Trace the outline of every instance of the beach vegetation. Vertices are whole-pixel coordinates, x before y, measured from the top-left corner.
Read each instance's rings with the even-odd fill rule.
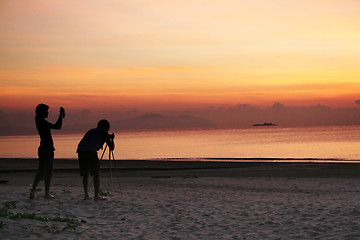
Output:
[[[4,203],[5,207],[10,208],[16,208],[16,205],[17,201],[8,201],[10,202],[6,202]]]
[[[10,216],[10,212],[8,210],[4,209],[0,209],[0,217],[9,217]]]
[[[63,231],[68,230],[76,230],[77,226],[78,225],[74,224],[67,223],[65,227],[64,226]]]
[[[43,226],[40,228],[47,229],[47,230],[49,233],[53,233],[55,234],[60,233],[64,231],[69,230],[76,231],[77,226],[76,224],[72,224],[68,223],[64,226],[66,227],[52,226]]]
[[[0,217],[7,217],[11,219],[20,219],[18,218],[27,219],[31,219],[39,221],[50,222],[59,222],[66,223],[66,225],[62,230],[62,231],[67,230],[76,230],[77,227],[82,223],[86,223],[86,221],[84,220],[79,220],[74,218],[64,217],[49,217],[39,216],[34,213],[25,213],[27,212],[19,213],[14,213],[8,210],[16,208],[16,201],[9,201],[11,202],[6,202],[4,203],[4,207],[0,209]],[[4,226],[5,224],[6,223],[0,222],[0,228]]]
[[[56,226],[49,226],[45,225],[47,226],[41,226],[40,228],[47,230],[49,233],[57,234],[63,231],[62,230],[60,227]]]
[[[6,223],[0,221],[0,229],[4,227],[5,225],[6,227]]]
[[[105,193],[104,191],[100,191],[99,194],[101,196],[111,196],[111,193],[107,191]]]

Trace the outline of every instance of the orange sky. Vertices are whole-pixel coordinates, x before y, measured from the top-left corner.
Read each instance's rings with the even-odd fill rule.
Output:
[[[288,105],[313,105],[320,104],[336,107],[353,107],[360,96],[360,2],[356,0],[296,0],[292,1],[278,0],[255,0],[251,1],[235,0],[214,1],[210,0],[182,1],[143,0],[107,1],[94,0],[60,1],[38,0],[1,0],[0,8],[0,107],[32,108],[41,101],[50,105],[78,108],[123,108],[188,107],[217,104],[236,104],[243,103],[269,107],[274,101]]]

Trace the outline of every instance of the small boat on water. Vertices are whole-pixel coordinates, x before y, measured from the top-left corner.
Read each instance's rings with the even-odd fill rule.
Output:
[[[277,124],[270,123],[266,123],[266,122],[262,124],[254,124],[251,126],[277,126]]]

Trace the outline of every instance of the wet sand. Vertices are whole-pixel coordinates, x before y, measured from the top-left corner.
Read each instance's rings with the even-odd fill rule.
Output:
[[[101,160],[101,168],[103,172],[109,172],[110,170],[118,174],[118,177],[140,177],[144,176],[148,177],[157,174],[171,177],[188,176],[211,177],[331,177],[360,178],[360,163],[347,163],[325,162],[321,163],[292,161],[284,162],[274,160],[273,162],[257,162],[254,159],[246,161],[238,162],[210,161],[200,160],[199,161],[178,159],[169,161],[170,160],[119,160],[117,161]],[[33,172],[37,170],[38,159],[18,159],[4,158],[0,160],[0,174],[15,172]],[[59,172],[78,172],[79,167],[77,159],[54,159],[54,170],[55,174]]]

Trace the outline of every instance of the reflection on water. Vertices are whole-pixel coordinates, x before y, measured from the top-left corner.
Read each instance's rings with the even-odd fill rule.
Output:
[[[244,158],[264,158],[268,161],[273,161],[267,158],[283,159],[290,158],[303,159],[307,158],[318,159],[333,159],[360,160],[360,126],[336,126],[334,127],[302,127],[292,128],[270,127],[251,128],[231,130],[167,131],[137,132],[124,132],[116,133],[115,141],[116,145],[115,154],[115,159],[142,159],[165,158],[189,158],[193,159],[204,158],[222,158],[226,160],[237,158],[240,160]],[[21,137],[0,137],[0,157],[11,157],[36,158],[39,141],[39,136],[23,136]],[[54,158],[76,158],[76,146],[83,135],[57,135],[53,135],[56,150]]]

